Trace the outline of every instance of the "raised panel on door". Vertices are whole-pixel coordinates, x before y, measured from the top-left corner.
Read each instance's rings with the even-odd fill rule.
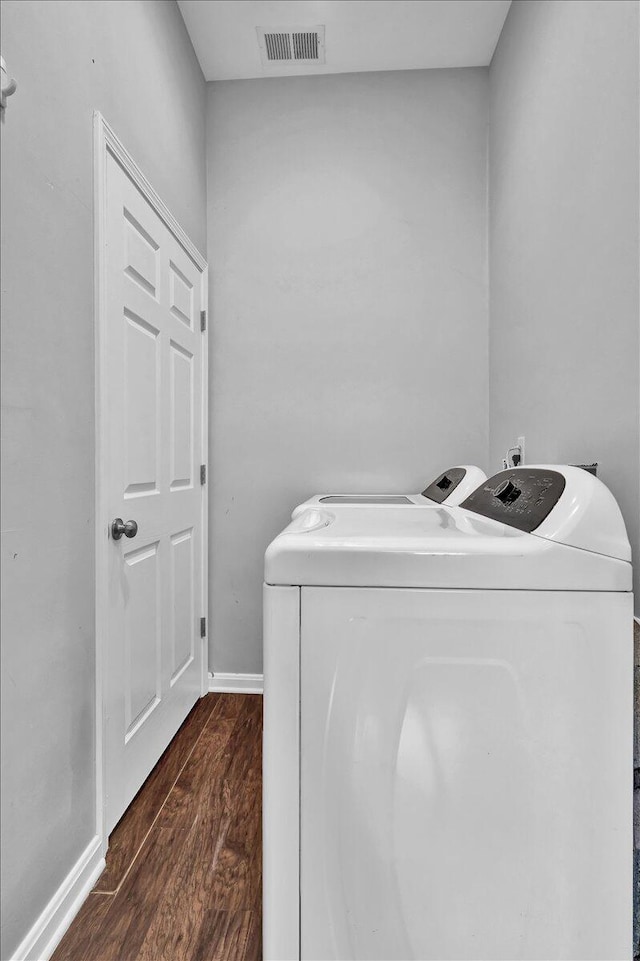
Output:
[[[169,297],[171,313],[189,329],[194,330],[194,303],[195,299],[194,284],[171,259],[169,265]]]
[[[161,578],[158,541],[142,547],[128,550],[124,553],[125,572],[125,590],[128,596],[128,602],[125,606],[124,627],[125,655],[125,712],[124,739],[126,744],[160,702],[161,692],[160,676],[162,655],[161,646],[161,593],[163,589]]]
[[[160,331],[151,323],[125,307],[124,312],[124,380],[123,417],[124,433],[123,440],[125,499],[159,491],[160,481],[159,445],[160,417],[160,369],[161,355]]]
[[[194,434],[193,401],[194,383],[193,354],[171,338],[169,346],[170,410],[169,438],[170,452],[170,487],[172,491],[192,487],[194,482],[193,474],[194,468]]]
[[[155,238],[141,224],[126,205],[123,209],[125,244],[125,272],[128,277],[152,297],[157,298],[159,278],[159,239],[161,231],[159,226]]]
[[[171,603],[173,622],[172,645],[171,684],[175,683],[181,674],[189,665],[194,657],[196,620],[194,616],[194,538],[192,528],[170,536],[171,554]]]

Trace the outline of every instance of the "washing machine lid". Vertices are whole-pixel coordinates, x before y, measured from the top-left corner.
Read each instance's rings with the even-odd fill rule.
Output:
[[[585,489],[581,475],[571,476],[571,468],[552,468],[547,465],[540,468],[548,478],[551,470],[559,472],[565,484],[558,495],[559,483],[547,484],[548,493],[541,494],[535,485],[536,497],[520,501],[536,507],[536,519],[541,513],[539,499],[556,500],[534,531],[522,530],[512,522],[516,512],[510,511],[508,524],[485,514],[488,493],[467,507],[437,507],[423,511],[381,507],[370,512],[346,506],[337,512],[321,505],[304,510],[270,545],[265,556],[265,582],[291,585],[481,589],[631,591],[631,571],[626,534],[615,500]],[[507,478],[496,478],[490,496],[496,498]],[[595,484],[601,483],[585,472],[579,472]],[[526,478],[518,477],[521,492]]]
[[[332,493],[316,494],[296,507],[291,514],[293,520],[308,508],[324,505],[331,509],[341,509],[346,506],[369,507],[384,507],[388,506],[413,507],[435,506],[439,504],[457,505],[486,480],[486,474],[476,465],[459,465],[448,469],[439,475],[420,493],[409,494],[381,493]]]

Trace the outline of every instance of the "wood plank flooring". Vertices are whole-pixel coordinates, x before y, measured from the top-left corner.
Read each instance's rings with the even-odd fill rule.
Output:
[[[261,762],[262,698],[257,695],[209,694],[197,703],[110,837],[106,868],[54,954],[52,961],[259,961],[262,956],[261,929],[262,848],[261,827]]]

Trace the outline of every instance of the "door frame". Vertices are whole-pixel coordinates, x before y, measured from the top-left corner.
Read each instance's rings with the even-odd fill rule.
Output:
[[[95,766],[96,788],[96,832],[101,840],[103,857],[107,850],[108,837],[105,827],[105,802],[106,780],[104,742],[106,727],[104,718],[108,615],[108,599],[107,584],[109,537],[107,512],[108,508],[106,473],[109,406],[108,401],[108,375],[105,330],[107,320],[105,299],[106,257],[105,253],[107,188],[106,179],[108,155],[114,158],[176,239],[201,273],[201,308],[208,312],[208,264],[192,242],[100,112],[95,111],[93,116],[94,168],[94,325],[95,347],[95,685]],[[209,482],[208,434],[208,322],[202,334],[202,382],[201,461],[206,467]],[[201,612],[208,618],[208,483],[201,486],[202,558]],[[202,651],[201,696],[208,692],[208,631],[200,640]]]

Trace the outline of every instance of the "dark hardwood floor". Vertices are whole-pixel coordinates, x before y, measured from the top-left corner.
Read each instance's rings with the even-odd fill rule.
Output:
[[[259,961],[262,956],[261,933],[262,844],[261,833],[261,760],[262,698],[257,695],[209,694],[196,704],[111,836],[106,868],[53,956],[53,961]]]

